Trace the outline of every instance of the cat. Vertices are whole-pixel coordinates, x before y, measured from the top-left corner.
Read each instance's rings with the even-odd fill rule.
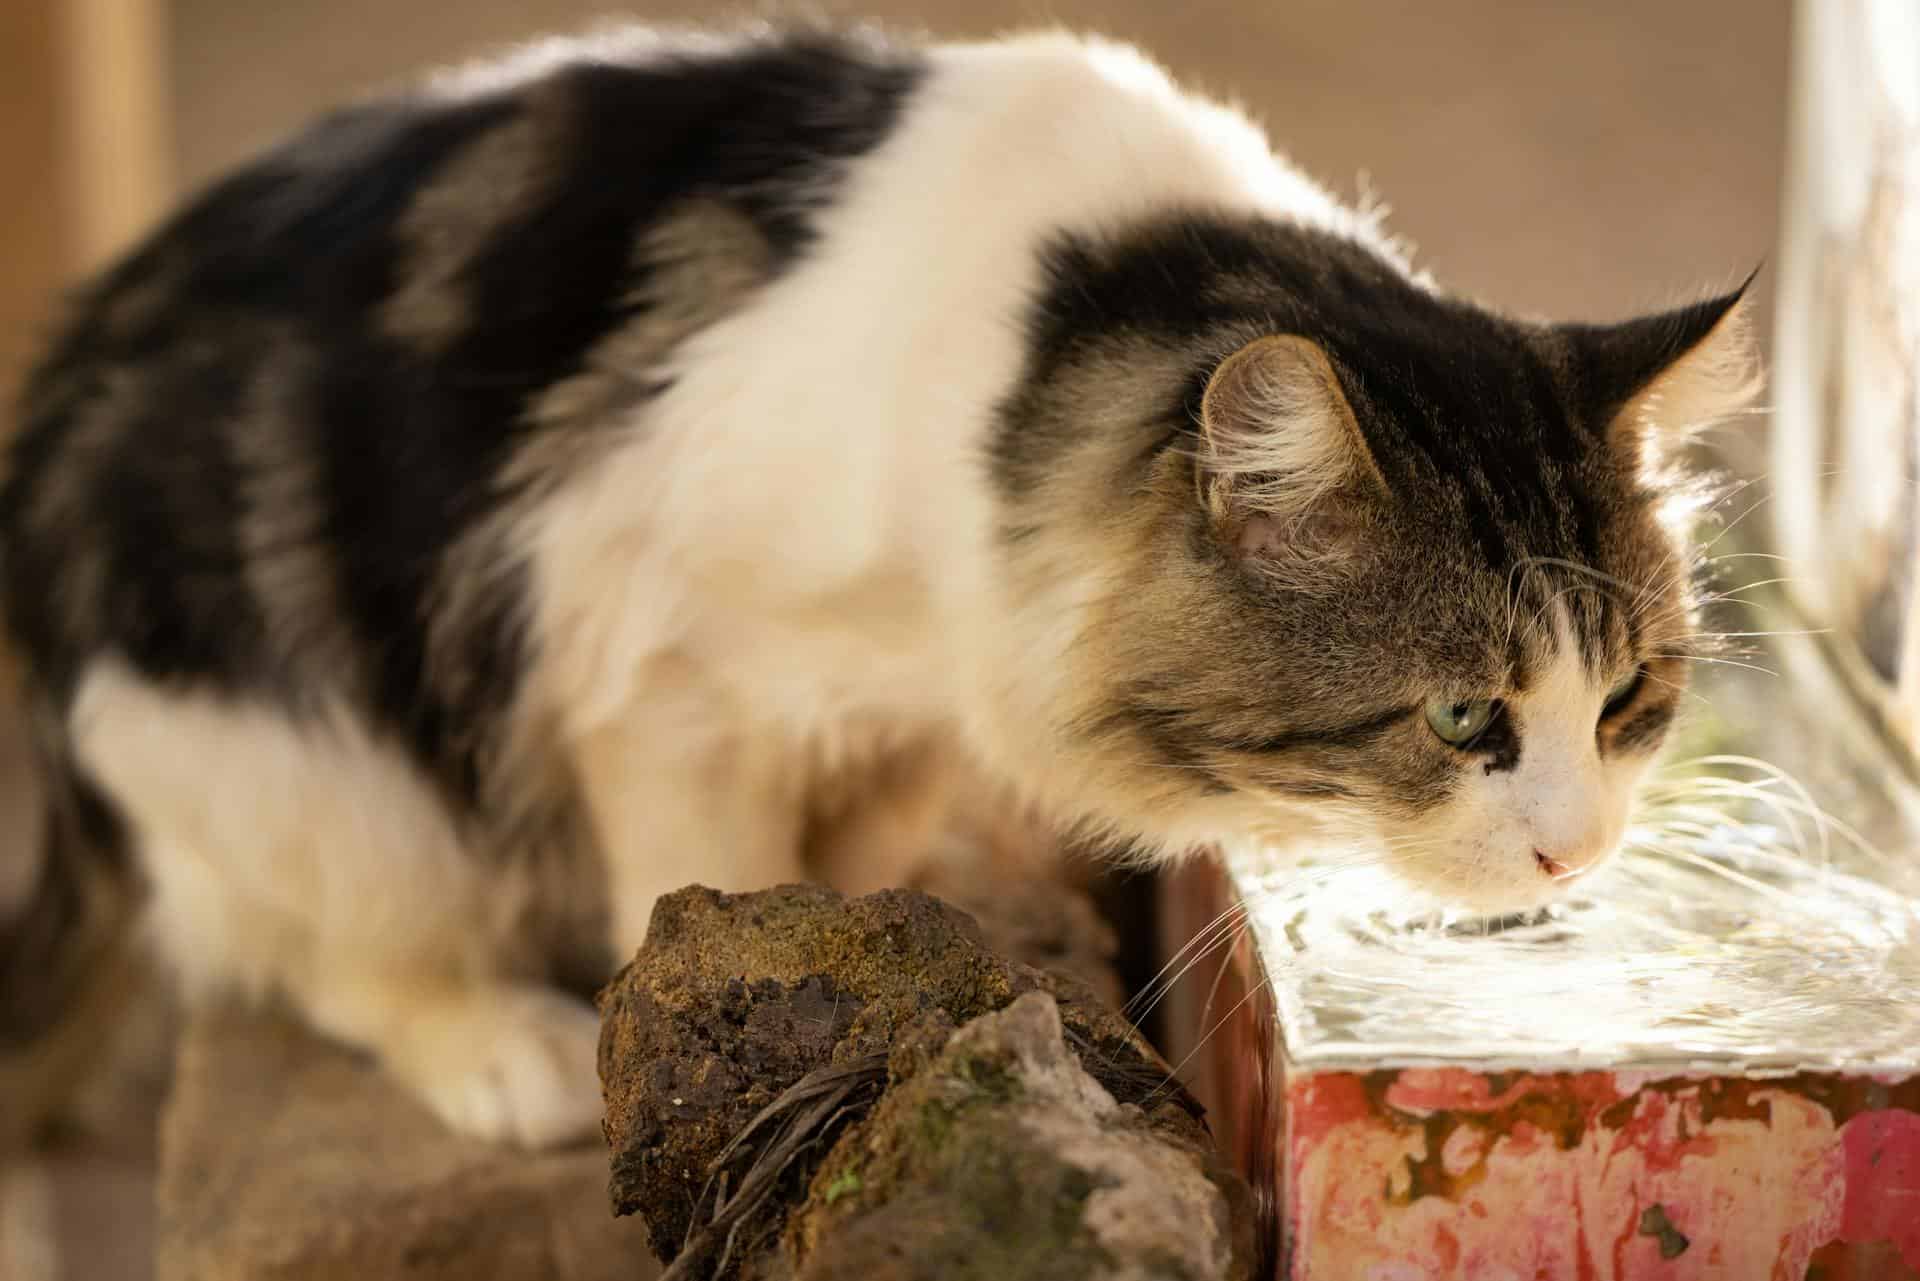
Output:
[[[732,890],[797,879],[811,800],[875,764],[937,748],[1063,827],[1125,842],[1138,860],[1316,833],[1375,844],[1412,887],[1487,912],[1541,903],[1593,868],[1619,842],[1635,785],[1672,721],[1697,633],[1681,442],[1750,396],[1757,365],[1737,289],[1613,325],[1516,320],[1443,292],[1381,227],[1289,166],[1243,114],[1186,92],[1136,49],[1054,30],[965,44],[914,43],[863,29],[771,28],[722,34],[632,30],[552,41],[343,108],[217,183],[83,291],[25,392],[0,500],[0,588],[50,793],[40,905],[0,943],[0,982],[52,971],[101,883],[140,882],[146,930],[189,998],[272,997],[379,1060],[457,1131],[535,1147],[572,1140],[597,1124],[596,1019],[578,991],[642,939],[654,898],[691,881]],[[897,851],[910,824],[879,822],[836,849],[842,868]],[[58,1013],[48,1001],[11,1009],[13,1044]]]

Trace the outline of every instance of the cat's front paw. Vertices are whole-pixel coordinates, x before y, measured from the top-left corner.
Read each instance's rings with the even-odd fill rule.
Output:
[[[421,1013],[389,1064],[449,1127],[475,1138],[536,1148],[554,1147],[583,1139],[598,1132],[603,1109],[597,1071],[598,1017],[585,1004],[545,988],[515,987],[489,990]]]

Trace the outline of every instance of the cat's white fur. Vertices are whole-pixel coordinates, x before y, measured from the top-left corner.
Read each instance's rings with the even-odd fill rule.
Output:
[[[934,51],[931,74],[892,137],[854,166],[803,262],[744,309],[688,341],[673,361],[669,389],[632,422],[630,438],[594,476],[537,511],[520,534],[536,560],[537,696],[558,714],[609,863],[618,950],[638,944],[655,896],[691,881],[738,889],[798,878],[796,761],[827,759],[898,728],[955,724],[992,771],[1048,795],[1083,796],[1096,781],[1071,777],[1039,729],[1066,697],[1058,674],[1088,582],[1065,579],[1053,634],[1011,633],[995,624],[1011,615],[989,556],[989,496],[974,483],[992,410],[1022,362],[1021,311],[1036,283],[1035,243],[1062,227],[1091,227],[1170,203],[1265,211],[1392,247],[1366,222],[1274,157],[1262,133],[1233,111],[1187,96],[1131,49],[1051,34]],[[413,767],[342,720],[295,729],[283,716],[159,691],[118,667],[98,666],[86,676],[73,718],[80,758],[129,812],[155,885],[152,926],[195,988],[251,984],[284,992],[324,1029],[376,1050],[451,1123],[473,1133],[539,1144],[585,1134],[597,1120],[593,1015],[583,1007],[502,979],[488,950],[514,891],[482,871]],[[1570,851],[1595,841],[1581,826],[1596,780],[1570,773],[1536,796],[1486,796],[1484,815],[1528,815]],[[1170,849],[1222,835],[1217,812],[1148,833]],[[1566,693],[1579,740],[1591,744],[1596,693]],[[1512,880],[1536,870],[1481,862],[1481,874]],[[1522,792],[1535,776],[1522,770],[1501,785]]]

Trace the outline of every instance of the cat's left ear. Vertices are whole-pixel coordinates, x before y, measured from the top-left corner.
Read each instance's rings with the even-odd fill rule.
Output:
[[[1284,334],[1259,337],[1226,357],[1211,374],[1201,404],[1199,477],[1200,497],[1217,534],[1241,554],[1333,563],[1354,543],[1364,520],[1358,496],[1385,485],[1328,352],[1308,337]]]
[[[1558,328],[1571,354],[1571,372],[1579,410],[1590,425],[1640,466],[1651,466],[1678,450],[1697,432],[1744,408],[1764,382],[1752,334],[1746,294],[1754,276],[1750,275],[1737,289],[1681,307],[1611,325],[1566,325]]]

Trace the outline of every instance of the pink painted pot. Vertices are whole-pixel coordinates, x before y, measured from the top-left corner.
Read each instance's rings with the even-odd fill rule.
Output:
[[[1351,1041],[1355,1012],[1286,1011],[1302,994],[1262,956],[1283,946],[1257,928],[1240,937],[1224,961],[1195,965],[1169,1005],[1173,1052],[1264,1207],[1265,1274],[1294,1281],[1910,1281],[1920,1280],[1920,1073],[1655,1066],[1639,1061],[1667,1059],[1653,1017],[1616,1064],[1582,1070],[1523,1063],[1529,1051],[1497,1043],[1431,1047],[1460,1060],[1451,1064],[1408,1055],[1402,1043],[1372,1063],[1350,1042],[1332,1063],[1312,1039],[1336,1024]],[[1167,901],[1171,937],[1188,938],[1234,900],[1235,876],[1197,863],[1175,877]],[[1682,1019],[1693,1051],[1709,1061],[1713,1047]],[[1365,993],[1342,992],[1364,1015]]]

